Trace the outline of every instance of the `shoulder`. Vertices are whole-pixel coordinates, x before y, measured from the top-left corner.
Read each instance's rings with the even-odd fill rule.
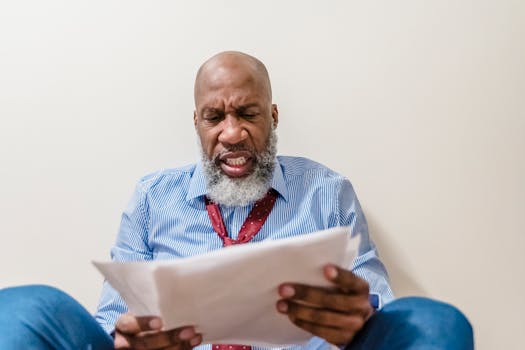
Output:
[[[320,163],[304,157],[282,156],[278,156],[278,160],[282,170],[284,176],[296,176],[303,177],[307,176],[328,178],[341,179],[346,179],[342,175],[338,173],[324,165]]]
[[[319,191],[322,193],[329,193],[333,196],[338,196],[347,194],[354,197],[354,190],[352,185],[348,178],[341,174],[320,163],[304,157],[278,156],[278,158],[282,171],[284,180],[290,190],[303,191]]]
[[[148,193],[155,190],[159,187],[174,186],[179,186],[189,182],[196,168],[196,164],[191,164],[184,166],[175,168],[165,169],[159,170],[146,175],[141,178],[138,182],[137,187],[140,191],[144,193]]]

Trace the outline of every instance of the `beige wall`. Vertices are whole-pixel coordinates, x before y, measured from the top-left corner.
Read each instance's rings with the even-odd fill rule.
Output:
[[[421,294],[449,301],[462,308],[474,324],[478,349],[518,349],[522,338],[525,286],[524,234],[525,220],[525,2],[517,0],[481,1],[258,1],[54,1],[7,1],[0,3],[0,205],[2,249],[0,256],[0,286],[34,282],[53,284],[67,290],[91,310],[96,306],[101,279],[89,262],[93,259],[106,259],[117,230],[120,214],[138,178],[149,171],[190,163],[197,155],[192,123],[192,78],[199,63],[218,50],[239,49],[256,55],[267,63],[274,83],[275,101],[280,105],[281,121],[279,128],[281,153],[308,156],[324,163],[347,175],[353,182],[367,214],[374,237],[391,272],[392,282],[398,295]]]

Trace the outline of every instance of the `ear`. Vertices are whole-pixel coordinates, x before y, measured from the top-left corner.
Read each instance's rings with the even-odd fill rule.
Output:
[[[272,104],[272,111],[273,127],[274,129],[277,128],[279,118],[278,117],[278,108],[276,104]]]

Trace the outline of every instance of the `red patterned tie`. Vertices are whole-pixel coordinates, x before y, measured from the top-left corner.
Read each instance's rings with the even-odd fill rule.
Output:
[[[277,193],[274,189],[270,189],[264,197],[256,202],[253,207],[248,216],[241,227],[238,235],[238,239],[231,239],[228,235],[220,211],[219,206],[208,199],[207,197],[205,198],[206,208],[213,227],[215,231],[222,240],[224,246],[229,246],[235,244],[240,244],[249,242],[259,231],[269,215],[275,203],[277,197]]]
[[[222,240],[224,246],[229,246],[235,244],[241,244],[249,242],[260,230],[270,213],[275,203],[277,197],[277,193],[274,189],[270,189],[266,195],[255,203],[247,218],[242,225],[236,240],[229,237],[224,224],[218,205],[210,201],[207,197],[205,198],[206,208],[213,227],[215,231]],[[251,346],[247,345],[227,344],[212,344],[212,350],[251,350]]]

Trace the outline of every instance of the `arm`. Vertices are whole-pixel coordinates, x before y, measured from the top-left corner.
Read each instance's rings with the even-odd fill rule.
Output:
[[[337,212],[333,217],[338,218],[331,224],[341,226],[350,226],[352,236],[361,235],[361,240],[358,255],[353,264],[351,272],[348,267],[326,266],[323,272],[328,281],[332,282],[333,287],[324,288],[293,283],[285,283],[280,286],[279,293],[282,299],[278,301],[277,306],[278,311],[287,315],[293,323],[315,335],[320,337],[333,344],[340,345],[348,344],[374,311],[369,302],[369,294],[377,295],[379,299],[379,304],[390,301],[393,297],[388,281],[388,277],[385,269],[378,257],[375,247],[368,234],[367,223],[357,198],[349,181],[345,179],[339,182],[337,193],[332,194],[337,202]]]
[[[122,215],[120,226],[115,245],[111,248],[111,258],[115,261],[131,261],[152,260],[152,252],[148,244],[148,232],[149,218],[146,192],[144,188],[144,184],[141,180],[137,186],[132,197]],[[112,288],[107,281],[104,281],[103,287],[99,304],[95,317],[101,326],[110,334],[114,332],[116,322],[119,316],[128,311],[127,306],[117,291]]]
[[[115,349],[190,349],[202,342],[202,336],[196,333],[193,327],[183,327],[171,330],[163,330],[162,321],[159,317],[136,317],[132,314],[127,312],[127,307],[121,296],[105,281],[96,317],[97,320],[107,332],[114,335],[115,343]],[[113,261],[130,261],[153,260],[153,253],[148,244],[149,238],[149,209],[147,199],[147,193],[144,187],[144,182],[140,182],[137,186],[133,196],[123,214],[120,227],[115,246],[111,250],[111,256]]]
[[[376,247],[369,234],[368,225],[364,214],[358,199],[350,182],[345,178],[341,183],[337,196],[338,200],[339,214],[339,226],[345,226],[349,225],[351,228],[351,235],[355,236],[359,235],[361,239],[358,255],[351,266],[342,267],[350,270],[357,276],[365,280],[369,285],[369,294],[378,295],[379,307],[393,300],[394,296],[389,283],[388,274],[378,255]]]

